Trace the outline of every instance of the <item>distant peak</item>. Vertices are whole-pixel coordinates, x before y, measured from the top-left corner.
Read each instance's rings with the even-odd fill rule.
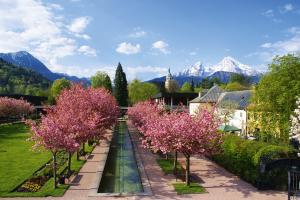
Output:
[[[17,51],[19,52],[7,53],[10,54],[14,57],[30,56],[32,55],[28,52],[26,51],[25,51]]]
[[[18,54],[29,55],[30,53],[26,51],[17,51],[19,52],[15,52],[15,54]]]

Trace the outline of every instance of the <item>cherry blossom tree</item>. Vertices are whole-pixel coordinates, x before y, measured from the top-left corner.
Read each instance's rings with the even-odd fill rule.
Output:
[[[57,99],[56,110],[60,113],[59,117],[61,122],[64,126],[64,130],[66,134],[71,134],[76,141],[83,146],[83,152],[84,150],[84,144],[90,139],[96,138],[100,139],[104,134],[106,130],[116,123],[119,111],[115,100],[113,96],[106,90],[101,88],[96,89],[90,88],[92,87],[86,89],[80,85],[76,84],[69,89],[63,91]],[[71,160],[71,156],[73,152],[69,151],[69,172],[70,170]]]
[[[54,188],[58,187],[57,186],[56,175],[56,156],[59,151],[76,151],[79,147],[79,145],[75,139],[72,134],[66,134],[64,124],[61,123],[60,119],[60,114],[55,108],[51,108],[47,110],[47,115],[42,115],[41,120],[39,124],[33,121],[28,121],[28,123],[31,127],[33,133],[31,138],[35,143],[34,148],[43,147],[47,150],[51,151],[53,158],[53,168],[54,184]]]
[[[213,110],[199,110],[195,116],[190,116],[187,110],[176,110],[169,113],[159,114],[154,115],[146,112],[150,110],[150,105],[144,104],[136,105],[129,113],[129,115],[138,126],[141,126],[144,135],[143,142],[144,146],[167,153],[173,151],[175,152],[174,167],[174,172],[176,172],[177,152],[182,153],[186,159],[186,184],[190,186],[190,156],[194,154],[203,155],[209,155],[220,141],[221,136],[217,131],[220,124],[220,120],[215,115]]]
[[[220,122],[216,116],[215,116],[214,112],[206,110],[202,110],[195,116],[191,116],[186,112],[182,112],[180,116],[174,123],[175,129],[173,137],[175,141],[174,142],[174,149],[184,155],[186,159],[186,184],[190,186],[190,155],[197,154],[203,156],[211,154],[216,148],[217,144],[219,144],[221,140],[221,136],[217,130],[220,124]]]
[[[30,123],[33,134],[32,138],[36,143],[37,146],[43,146],[52,152],[54,163],[53,170],[56,171],[56,155],[58,151],[65,151],[69,153],[68,169],[70,170],[72,154],[79,149],[81,144],[83,144],[88,140],[94,138],[100,138],[104,136],[106,129],[111,128],[117,121],[119,111],[114,97],[105,89],[101,89],[85,88],[78,84],[71,86],[71,88],[63,91],[57,99],[57,105],[47,110],[47,114],[42,116],[41,124]],[[56,180],[55,182],[55,188],[56,186]]]
[[[20,118],[33,112],[34,111],[34,107],[29,103],[26,101],[21,99],[17,99],[5,97],[0,97],[0,117],[15,117]]]
[[[145,129],[146,124],[149,120],[158,118],[158,117],[164,113],[163,106],[159,104],[149,101],[143,101],[145,102],[140,102],[136,104],[132,107],[128,108],[128,112],[127,113],[129,117],[133,123],[139,130],[141,132],[144,134],[146,130]]]

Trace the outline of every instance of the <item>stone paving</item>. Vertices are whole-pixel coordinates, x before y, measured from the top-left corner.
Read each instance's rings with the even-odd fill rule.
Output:
[[[73,181],[71,186],[63,197],[31,198],[21,198],[36,200],[42,199],[57,200],[82,200],[80,199],[96,200],[100,199],[107,200],[120,200],[127,199],[131,200],[172,199],[178,200],[183,199],[212,200],[240,200],[244,199],[259,200],[282,200],[287,199],[287,194],[283,192],[273,191],[259,191],[252,186],[210,161],[204,158],[196,157],[191,157],[191,172],[199,177],[201,183],[206,189],[208,193],[201,194],[181,195],[177,195],[174,191],[171,183],[176,181],[172,175],[164,175],[160,168],[156,163],[157,156],[141,146],[138,134],[132,125],[128,123],[129,129],[132,133],[132,140],[136,143],[138,151],[144,166],[150,185],[153,194],[150,196],[138,196],[116,197],[93,197],[89,196],[89,193],[94,184],[96,178],[96,174],[99,173],[99,163],[103,161],[107,153],[107,149],[103,148],[108,143],[101,142],[100,146],[96,146],[93,152],[89,157],[87,161]],[[5,198],[8,199],[17,199],[15,198]]]

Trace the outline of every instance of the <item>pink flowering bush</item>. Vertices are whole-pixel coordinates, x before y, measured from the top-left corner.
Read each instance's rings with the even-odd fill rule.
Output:
[[[19,118],[29,114],[33,112],[34,111],[34,107],[29,103],[26,101],[21,99],[17,99],[5,97],[0,97],[0,117],[4,118],[15,117]]]

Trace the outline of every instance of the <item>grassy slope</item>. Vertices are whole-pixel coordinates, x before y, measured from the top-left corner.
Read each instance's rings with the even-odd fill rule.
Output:
[[[53,184],[54,178],[50,179],[38,192],[32,193],[28,193],[10,192],[14,189],[33,174],[37,170],[51,158],[51,153],[43,151],[39,152],[35,152],[31,150],[32,142],[26,141],[29,135],[27,127],[23,124],[16,124],[14,125],[10,125],[0,126],[0,193],[0,197],[17,196],[62,196],[65,192],[68,187],[67,185],[60,185],[55,191],[53,188]],[[72,158],[72,170],[78,172],[82,166],[85,162],[85,160],[76,161],[76,154]],[[90,152],[94,149],[90,146],[86,145],[86,151]]]

